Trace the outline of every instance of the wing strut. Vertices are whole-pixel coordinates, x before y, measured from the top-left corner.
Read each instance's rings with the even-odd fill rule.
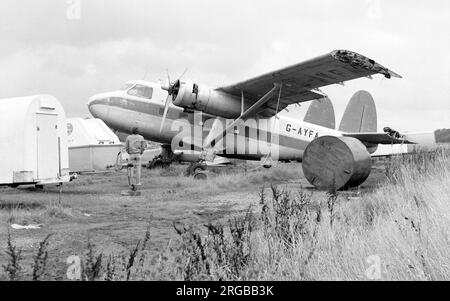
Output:
[[[233,122],[222,131],[214,131],[215,126],[207,136],[203,145],[203,153],[201,158],[207,161],[211,161],[211,157],[213,160],[216,152],[212,145],[214,141],[217,141],[221,139],[232,129],[237,125],[242,122],[249,117],[255,115],[261,107],[265,105],[277,91],[277,90],[281,90],[283,84],[275,83],[273,88],[265,95],[246,111],[242,113],[240,117]],[[242,92],[242,100],[244,100],[244,96]]]

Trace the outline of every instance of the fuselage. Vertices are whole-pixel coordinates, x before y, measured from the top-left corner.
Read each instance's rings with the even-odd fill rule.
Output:
[[[200,128],[203,139],[209,132],[208,123],[217,117],[197,112],[188,112],[174,105],[170,106],[162,131],[160,128],[164,111],[164,104],[167,97],[167,92],[163,90],[159,84],[142,81],[131,81],[122,90],[95,95],[90,99],[88,104],[89,110],[94,117],[101,119],[112,129],[120,132],[129,133],[133,127],[138,127],[142,135],[148,140],[164,144],[173,144],[174,138],[181,135],[190,136]],[[257,118],[247,121],[235,129],[233,134],[226,136],[225,151],[219,155],[230,158],[253,160],[259,160],[268,156],[271,150],[276,147],[278,160],[294,160],[301,161],[304,151],[310,142],[321,136],[342,136],[342,132],[283,116],[278,115],[271,118]],[[182,124],[188,124],[192,126],[192,132],[180,129]],[[201,147],[201,142],[190,144],[190,149],[195,144],[197,149]],[[176,148],[185,146],[177,144]]]

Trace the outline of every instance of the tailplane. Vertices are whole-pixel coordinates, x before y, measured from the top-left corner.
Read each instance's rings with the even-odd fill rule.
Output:
[[[351,99],[348,105],[341,122],[340,126],[339,131],[346,133],[366,133],[377,132],[377,115],[376,106],[373,98],[369,92],[365,91],[358,91]]]
[[[313,101],[310,106],[304,120],[305,122],[313,124],[332,129],[336,129],[335,114],[334,108],[329,98],[325,98],[317,100]]]

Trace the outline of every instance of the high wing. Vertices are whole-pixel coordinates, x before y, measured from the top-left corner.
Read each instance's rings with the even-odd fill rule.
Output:
[[[260,76],[249,80],[232,85],[219,88],[217,90],[239,97],[243,94],[246,100],[255,103],[269,91],[273,88],[274,84],[282,84],[280,103],[278,104],[279,94],[274,95],[258,110],[258,115],[265,117],[269,117],[274,116],[277,112],[282,110],[291,104],[304,102],[325,97],[317,88],[340,83],[362,77],[368,77],[375,74],[382,74],[387,78],[396,77],[401,78],[401,76],[384,67],[373,60],[359,54],[345,50],[337,50],[330,53],[311,60],[269,73]]]

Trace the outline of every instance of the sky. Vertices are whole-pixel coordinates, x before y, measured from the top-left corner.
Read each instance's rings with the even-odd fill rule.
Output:
[[[333,85],[322,89],[334,103],[338,125],[350,97],[359,89],[371,92],[377,104],[380,128],[390,126],[400,131],[428,131],[441,128],[450,128],[450,34],[450,2],[446,0],[421,1],[391,0],[273,0],[238,0],[35,0],[1,0],[0,5],[0,98],[5,98],[41,94],[52,94],[62,102],[69,117],[90,117],[86,104],[91,95],[120,88],[127,80],[144,79],[155,82],[166,80],[166,69],[175,79],[188,67],[185,77],[214,88],[227,85],[328,53],[336,49],[347,49],[363,54],[402,75],[403,79],[385,79],[380,75],[371,80],[366,78],[347,82],[345,86]],[[304,104],[300,109],[289,110],[290,117],[302,118],[308,105]]]

